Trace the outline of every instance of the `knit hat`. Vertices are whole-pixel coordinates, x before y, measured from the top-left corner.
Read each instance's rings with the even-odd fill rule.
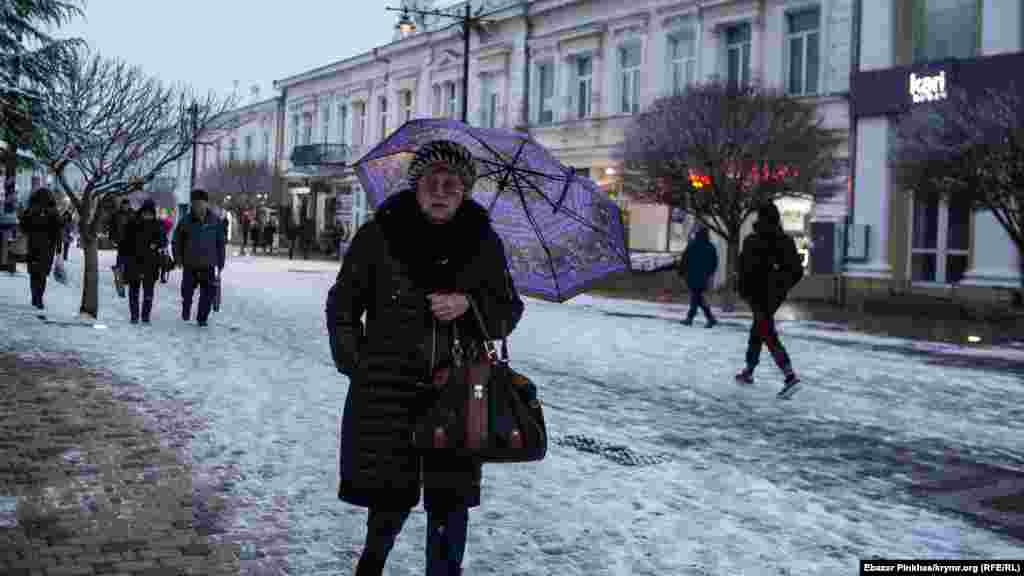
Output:
[[[408,169],[408,182],[415,191],[420,177],[439,165],[458,176],[463,182],[466,194],[471,194],[477,175],[476,163],[471,154],[465,147],[458,143],[446,140],[435,140],[425,144],[418,149]]]

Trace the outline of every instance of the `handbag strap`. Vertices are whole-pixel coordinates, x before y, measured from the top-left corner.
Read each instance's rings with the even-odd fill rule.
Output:
[[[485,348],[489,345],[493,347],[493,340],[490,336],[481,313],[473,298],[467,295],[467,299],[473,311],[485,340]],[[501,354],[499,360],[504,363],[508,363],[508,355],[507,338],[501,338]],[[497,357],[497,354],[493,352],[493,348],[487,351]]]

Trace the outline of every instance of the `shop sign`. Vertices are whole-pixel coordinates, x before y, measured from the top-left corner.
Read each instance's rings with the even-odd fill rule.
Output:
[[[933,75],[919,75],[916,73],[911,73],[909,77],[909,93],[914,104],[943,100],[947,99],[946,80],[946,72],[942,71]]]

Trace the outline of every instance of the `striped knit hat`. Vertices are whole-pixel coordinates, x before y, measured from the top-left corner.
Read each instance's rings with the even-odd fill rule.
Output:
[[[408,169],[408,180],[411,187],[415,190],[420,177],[439,164],[459,177],[463,182],[466,195],[471,194],[477,175],[476,163],[471,154],[465,147],[458,143],[446,140],[435,140],[425,144],[418,149],[415,156]]]

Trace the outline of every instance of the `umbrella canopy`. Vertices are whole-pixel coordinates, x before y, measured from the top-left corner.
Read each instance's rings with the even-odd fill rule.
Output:
[[[577,295],[607,276],[629,270],[630,262],[625,243],[625,232],[620,209],[589,179],[575,174],[574,170],[561,164],[547,149],[525,134],[509,130],[476,128],[457,121],[445,119],[416,119],[406,123],[357,162],[354,168],[371,202],[378,207],[390,196],[408,188],[408,167],[420,146],[436,140],[454,141],[468,149],[476,161],[478,176],[472,198],[489,210],[493,226],[504,242],[513,278],[520,293],[561,303]]]

